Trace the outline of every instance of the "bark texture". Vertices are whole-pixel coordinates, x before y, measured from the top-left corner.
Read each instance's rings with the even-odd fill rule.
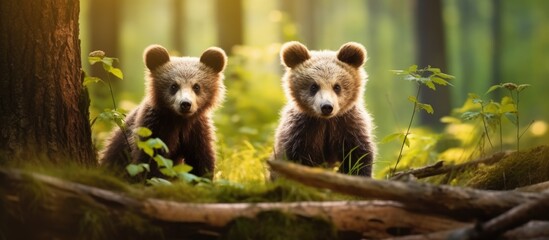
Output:
[[[22,1],[0,1],[0,79],[0,156],[0,162],[8,161],[13,162],[35,159],[57,163],[72,161],[91,165],[95,163],[95,154],[92,147],[88,108],[89,100],[87,93],[82,84],[78,19],[79,15],[79,0],[24,0]]]
[[[209,204],[185,203],[148,198],[142,199],[134,198],[125,193],[119,193],[62,180],[54,177],[15,170],[0,169],[0,206],[8,211],[0,213],[0,232],[4,231],[5,236],[27,239],[72,239],[83,234],[87,235],[99,232],[110,239],[124,239],[152,237],[159,233],[167,239],[215,239],[225,234],[236,220],[243,218],[253,219],[262,213],[275,211],[294,215],[308,219],[322,219],[333,224],[340,235],[379,239],[407,234],[423,234],[466,227],[466,223],[434,215],[414,213],[401,204],[387,201],[315,202],[274,203],[239,203],[229,204],[223,203]],[[33,231],[24,231],[29,226],[33,226]],[[47,222],[56,222],[52,225],[42,224]]]

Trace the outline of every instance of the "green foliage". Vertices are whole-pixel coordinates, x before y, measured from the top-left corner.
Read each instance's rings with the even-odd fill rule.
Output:
[[[417,91],[416,96],[409,96],[408,100],[414,104],[412,114],[406,131],[404,134],[396,133],[390,135],[384,138],[382,142],[387,142],[391,140],[394,140],[400,137],[402,138],[402,142],[397,160],[390,175],[394,175],[399,163],[402,158],[402,154],[405,146],[410,146],[409,140],[410,132],[415,115],[418,110],[424,110],[430,114],[434,113],[433,107],[429,104],[419,102],[418,99],[421,89],[421,85],[424,85],[433,90],[436,91],[436,85],[446,86],[451,84],[447,81],[455,78],[452,76],[441,72],[440,68],[434,68],[430,66],[420,69],[419,70],[417,65],[413,65],[405,70],[393,70],[392,72],[398,76],[402,76],[404,80],[415,82],[417,85]]]
[[[153,133],[150,129],[143,127],[139,127],[134,130],[136,142],[138,149],[142,151],[150,157],[150,159],[154,160],[160,172],[165,176],[171,178],[177,178],[189,182],[201,182],[210,183],[209,179],[198,177],[189,173],[192,169],[192,167],[183,163],[174,166],[173,161],[159,154],[161,152],[168,153],[169,150],[165,143],[159,138],[151,138]],[[147,163],[132,163],[126,166],[126,169],[129,175],[133,177],[143,173],[150,172],[150,165]],[[170,185],[171,182],[161,178],[154,178],[146,179],[146,183],[153,185]]]

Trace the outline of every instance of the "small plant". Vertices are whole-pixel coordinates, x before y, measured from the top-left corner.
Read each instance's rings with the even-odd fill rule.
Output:
[[[158,153],[163,152],[168,153],[169,149],[160,138],[151,138],[152,132],[149,128],[141,127],[134,130],[134,134],[136,134],[135,139],[137,139],[137,147],[150,157],[151,161],[155,161],[161,173],[165,176],[171,178],[176,178],[187,182],[204,183],[212,183],[209,179],[198,177],[190,173],[192,167],[183,163],[174,166],[173,161],[167,158]],[[148,163],[127,164],[126,170],[131,177],[136,176],[144,172],[150,172],[150,162]],[[145,174],[146,182],[152,185],[168,185],[172,183],[166,179],[154,177],[149,179],[148,180]]]
[[[440,69],[429,66],[425,68],[419,69],[417,65],[412,65],[406,70],[393,70],[394,74],[402,76],[404,80],[415,82],[417,86],[416,96],[409,96],[408,100],[414,104],[412,114],[407,129],[405,133],[395,133],[388,136],[383,139],[382,142],[388,142],[398,138],[403,139],[398,157],[394,167],[391,172],[391,176],[395,174],[396,170],[401,159],[403,150],[405,145],[409,147],[410,145],[409,139],[410,131],[416,112],[420,110],[424,110],[430,114],[434,113],[433,107],[429,104],[419,102],[418,100],[421,90],[421,85],[424,85],[431,89],[436,91],[436,85],[446,86],[447,85],[452,85],[447,81],[454,78],[454,77],[448,74],[442,73]]]
[[[518,85],[514,83],[501,83],[503,84],[495,85],[491,86],[486,93],[487,94],[498,89],[507,89],[515,107],[514,111],[509,111],[504,115],[515,125],[516,129],[516,150],[519,151],[520,147],[520,139],[522,135],[520,132],[520,117],[519,113],[520,93],[531,85],[525,84]]]
[[[503,133],[502,120],[503,116],[507,116],[516,112],[516,107],[514,103],[511,98],[507,97],[503,97],[499,103],[492,100],[488,102],[483,100],[476,94],[470,93],[468,98],[471,98],[473,103],[480,105],[480,111],[470,111],[464,112],[461,116],[462,119],[468,121],[468,120],[481,119],[484,129],[484,135],[488,140],[492,148],[494,147],[490,138],[490,130],[494,130],[499,127],[500,145],[500,151],[503,151]]]
[[[114,94],[113,88],[111,82],[111,74],[117,78],[123,81],[124,76],[121,69],[114,67],[112,63],[120,61],[117,58],[107,57],[103,51],[99,50],[91,52],[88,56],[88,60],[91,65],[101,63],[106,75],[107,80],[106,83],[102,79],[98,77],[90,76],[84,72],[85,75],[83,85],[86,86],[93,83],[97,83],[108,84],[109,89],[112,101],[113,109],[106,109],[91,121],[91,127],[98,119],[108,121],[112,121],[121,129],[124,134],[125,139],[128,146],[130,145],[127,137],[125,131],[125,125],[124,121],[125,115],[118,111]]]

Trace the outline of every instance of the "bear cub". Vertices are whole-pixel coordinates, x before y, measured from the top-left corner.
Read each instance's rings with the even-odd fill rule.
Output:
[[[287,68],[282,80],[288,102],[281,112],[281,117],[275,136],[275,142],[274,159],[286,159],[310,166],[338,167],[340,172],[348,174],[370,177],[376,150],[373,140],[372,130],[373,126],[371,117],[363,103],[363,94],[367,79],[367,75],[363,68],[367,54],[365,48],[359,43],[349,43],[342,45],[338,51],[309,51],[306,46],[298,42],[288,42],[283,45],[280,54],[282,64]]]
[[[100,160],[101,164],[120,173],[125,172],[125,167],[130,163],[150,163],[151,171],[150,176],[162,176],[155,162],[136,146],[136,135],[132,132],[139,127],[146,127],[152,131],[152,138],[159,138],[167,145],[169,152],[162,152],[162,156],[172,159],[174,163],[183,162],[193,167],[191,173],[200,176],[208,174],[213,174],[215,165],[215,130],[211,118],[212,110],[216,108],[224,98],[225,92],[223,71],[226,65],[227,57],[222,49],[215,47],[209,48],[203,52],[200,58],[192,57],[170,57],[168,51],[160,45],[150,45],[144,52],[146,92],[143,101],[125,117],[126,129],[125,134],[119,129],[114,130],[103,151]]]

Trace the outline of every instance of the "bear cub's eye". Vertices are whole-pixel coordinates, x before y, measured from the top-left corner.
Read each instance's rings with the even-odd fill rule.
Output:
[[[198,84],[194,84],[193,86],[193,90],[195,93],[199,93],[200,89],[200,86]]]
[[[315,83],[311,85],[310,90],[311,95],[315,95],[318,91],[320,87],[319,86],[319,85]]]
[[[339,94],[341,91],[341,86],[339,84],[335,84],[333,88],[334,92],[337,94]]]
[[[178,84],[174,83],[170,86],[170,87],[169,89],[171,94],[173,95],[174,94],[179,90],[179,88]]]

